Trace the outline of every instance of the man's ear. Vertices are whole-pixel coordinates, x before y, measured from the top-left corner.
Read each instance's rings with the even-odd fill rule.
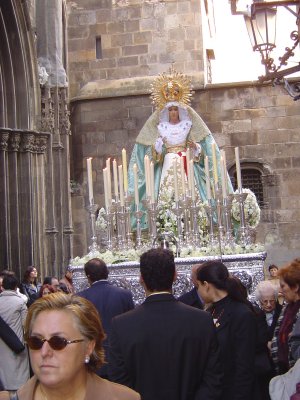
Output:
[[[141,274],[140,274],[139,278],[139,282],[144,288],[145,284],[144,281]]]
[[[175,270],[173,278],[173,282],[175,282],[177,279],[178,275],[176,270]]]

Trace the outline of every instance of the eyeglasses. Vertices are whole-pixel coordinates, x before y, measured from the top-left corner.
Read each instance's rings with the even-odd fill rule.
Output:
[[[27,343],[30,349],[33,350],[40,350],[45,342],[48,342],[50,346],[53,350],[62,350],[69,344],[75,343],[82,342],[85,340],[83,339],[73,340],[71,341],[59,336],[53,336],[49,339],[42,339],[36,336],[32,336],[27,339]]]
[[[261,300],[261,304],[265,305],[270,304],[275,304],[276,302],[276,300]]]

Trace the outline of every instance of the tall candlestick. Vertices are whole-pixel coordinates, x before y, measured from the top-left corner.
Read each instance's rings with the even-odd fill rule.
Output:
[[[134,164],[133,167],[134,184],[134,188],[135,202],[136,206],[140,205],[139,204],[139,200],[138,183],[138,177],[137,168],[137,164]]]
[[[88,186],[89,200],[90,204],[93,204],[93,188],[92,171],[92,163],[91,165],[92,158],[87,158],[87,170]]]
[[[239,152],[239,148],[237,147],[235,147],[235,155],[236,167],[237,181],[237,185],[240,192],[242,189],[241,171],[240,164]]]
[[[221,176],[222,192],[223,199],[227,198],[226,186],[225,179],[225,172],[224,167],[223,156],[221,156],[220,159]]]
[[[185,179],[184,162],[182,155],[180,158],[180,167],[182,188],[182,193],[184,197],[185,194]]]
[[[193,169],[194,165],[193,160],[190,160],[190,168],[189,173],[190,171],[190,177],[191,197],[194,202],[195,199],[195,192],[194,175],[194,167]]]
[[[154,175],[154,164],[151,160],[150,165],[150,189],[151,187],[150,195],[151,203],[153,204],[155,201],[155,192]]]
[[[208,156],[206,156],[205,159],[205,170],[206,184],[207,200],[210,200],[211,198],[211,189],[210,180],[209,165]]]
[[[214,143],[212,143],[212,152],[213,168],[213,172],[214,182],[217,183],[218,183],[218,170],[217,165],[216,148],[216,144]]]
[[[106,210],[108,209],[109,205],[108,187],[108,181],[107,172],[107,168],[104,168],[103,171],[103,176],[104,188],[105,204]]]
[[[179,198],[178,193],[178,188],[177,171],[177,158],[174,158],[173,161],[173,165],[174,181],[174,198],[175,202],[178,202]]]
[[[118,198],[118,184],[117,167],[117,163],[115,159],[113,161],[113,171],[114,187],[114,191],[116,199]]]
[[[121,165],[118,166],[119,179],[120,197],[120,205],[123,206],[124,206],[124,187],[123,170],[123,166]]]
[[[112,198],[111,191],[112,193],[111,186],[111,160],[109,157],[106,161],[107,175],[107,183],[109,199],[110,205],[111,203],[111,196]]]
[[[125,149],[123,147],[122,152],[122,160],[123,172],[124,190],[126,193],[128,190],[128,178],[127,161],[127,154]]]

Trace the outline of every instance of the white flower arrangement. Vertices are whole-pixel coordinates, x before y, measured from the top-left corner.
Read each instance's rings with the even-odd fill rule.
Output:
[[[96,223],[96,228],[101,231],[102,231],[106,230],[107,226],[107,222],[104,216],[106,215],[106,211],[105,208],[102,207],[99,211],[97,219],[95,225]]]
[[[248,194],[245,200],[244,205],[245,220],[251,228],[256,228],[260,221],[260,208],[257,201],[255,194],[249,189],[243,187],[242,192]],[[239,223],[240,221],[240,206],[238,201],[235,198],[232,203],[232,208],[231,213],[233,220]],[[233,193],[237,194],[238,190]]]
[[[158,202],[157,228],[159,232],[165,230],[173,232],[176,236],[178,233],[177,218],[173,210],[176,206],[175,202],[174,183],[174,176],[173,169],[169,169],[161,185],[160,190]],[[206,212],[204,207],[204,203],[200,202],[200,197],[196,189],[196,205],[199,209],[197,215],[197,219],[200,236],[202,236],[206,233],[208,221]],[[182,218],[181,223],[182,230],[184,228],[184,221]],[[179,177],[179,170],[178,175]]]

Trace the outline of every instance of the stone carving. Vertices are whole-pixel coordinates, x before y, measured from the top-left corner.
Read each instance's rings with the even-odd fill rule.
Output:
[[[7,151],[8,147],[9,132],[8,132],[4,130],[0,130],[0,150],[5,151]]]
[[[17,152],[18,151],[19,151],[21,140],[21,134],[18,132],[12,132],[9,137],[9,150]]]

